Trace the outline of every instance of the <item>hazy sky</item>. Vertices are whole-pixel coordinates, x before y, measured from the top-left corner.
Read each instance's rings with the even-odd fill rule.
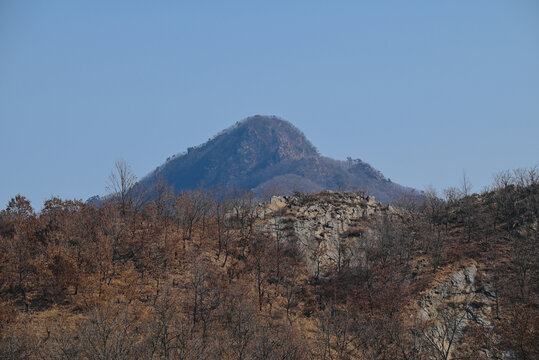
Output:
[[[37,208],[50,196],[85,199],[103,193],[115,160],[123,157],[140,178],[172,155],[200,143],[239,120],[253,114],[278,115],[300,128],[323,155],[345,160],[348,155],[368,162],[396,182],[422,189],[429,184],[439,189],[458,184],[465,170],[476,191],[490,183],[492,174],[501,170],[536,165],[539,160],[539,0],[434,1],[108,1],[42,1],[0,0],[0,208],[4,208],[10,198],[19,193],[29,197]]]

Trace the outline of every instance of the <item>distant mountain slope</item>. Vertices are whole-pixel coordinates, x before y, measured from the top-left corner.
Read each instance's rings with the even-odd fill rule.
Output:
[[[380,201],[387,203],[393,198],[403,194],[420,194],[416,190],[393,183],[368,164],[358,160],[340,161],[322,157],[301,131],[288,122],[277,117],[256,115],[248,118],[221,132],[204,144],[189,148],[187,152],[170,158],[141,181],[142,185],[149,186],[161,177],[178,192],[203,186],[209,188],[220,186],[227,188],[243,188],[251,190],[257,194],[286,194],[293,191],[310,192],[325,190],[365,190],[368,194],[373,195]]]

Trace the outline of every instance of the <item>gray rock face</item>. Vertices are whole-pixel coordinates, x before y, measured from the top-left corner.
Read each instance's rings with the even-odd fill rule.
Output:
[[[422,296],[418,303],[419,309],[418,318],[424,325],[423,336],[428,337],[431,344],[445,350],[449,349],[450,354],[457,349],[461,339],[468,325],[473,322],[479,323],[484,326],[490,326],[490,317],[493,310],[494,300],[486,289],[490,287],[487,279],[482,279],[482,285],[480,289],[476,288],[478,271],[477,266],[473,263],[468,266],[452,274],[447,281],[440,283]],[[488,353],[484,353],[486,357],[489,357]],[[448,343],[451,338],[453,343]]]
[[[396,214],[396,210],[376,202],[373,196],[366,196],[356,193],[348,193],[328,191],[316,194],[306,195],[273,196],[271,200],[260,212],[263,219],[272,219],[263,223],[263,229],[272,233],[276,238],[295,243],[302,254],[313,274],[319,274],[321,268],[327,268],[332,266],[337,268],[360,258],[358,254],[362,237],[367,230],[367,224],[376,216],[387,214]]]
[[[461,302],[477,296],[475,293],[475,279],[477,272],[476,264],[473,264],[453,274],[449,280],[438,285],[431,290],[422,297],[419,302],[420,311],[419,316],[422,320],[427,320],[431,318],[437,317],[438,310],[443,303],[448,302]]]

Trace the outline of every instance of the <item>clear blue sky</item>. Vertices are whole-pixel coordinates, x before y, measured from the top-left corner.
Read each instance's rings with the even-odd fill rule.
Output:
[[[434,1],[82,1],[0,0],[0,208],[18,192],[28,197],[38,209],[48,197],[83,198],[103,193],[115,160],[123,157],[141,178],[172,154],[200,143],[242,118],[255,114],[275,114],[292,122],[302,130],[323,155],[343,159],[349,156],[365,160],[396,182],[421,189],[429,185],[439,189],[458,184],[464,169],[477,191],[491,182],[491,175],[499,170],[536,165],[539,160],[539,0]]]

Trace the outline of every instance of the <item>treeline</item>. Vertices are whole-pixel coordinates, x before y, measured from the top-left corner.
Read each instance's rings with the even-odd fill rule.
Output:
[[[430,190],[420,203],[399,199],[400,215],[370,217],[355,244],[342,240],[342,255],[357,258],[326,265],[316,274],[308,270],[306,259],[317,254],[304,254],[292,240],[262,231],[261,208],[249,192],[188,191],[176,195],[163,183],[156,184],[150,197],[137,193],[136,181],[125,165],[119,163],[110,183],[114,195],[95,206],[76,201],[53,198],[45,202],[39,214],[23,196],[16,196],[0,214],[0,359],[398,359],[499,358],[505,356],[522,359],[538,358],[538,228],[539,182],[535,169],[497,175],[493,189],[478,195],[470,193],[468,184],[447,191],[442,199]],[[489,317],[473,320],[475,299],[441,303],[436,320],[419,321],[417,300],[455,264],[465,264],[468,260],[481,265],[483,289],[493,304]],[[352,254],[346,247],[358,249]]]

